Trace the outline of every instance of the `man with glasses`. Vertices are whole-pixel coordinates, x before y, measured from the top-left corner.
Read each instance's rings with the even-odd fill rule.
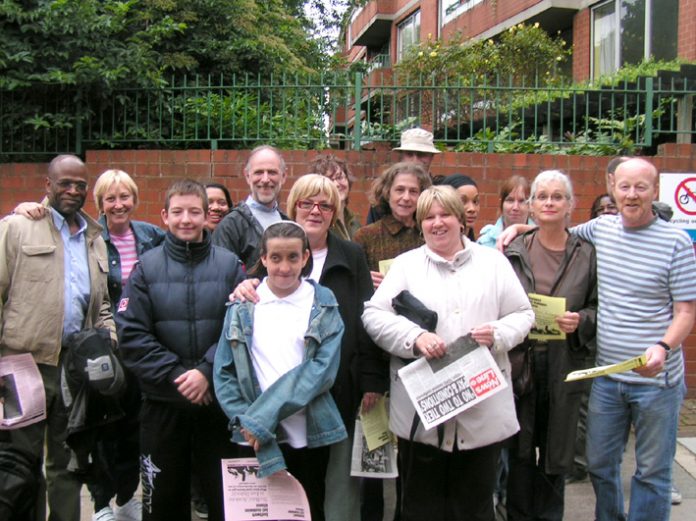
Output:
[[[48,493],[49,521],[80,521],[80,481],[67,469],[71,454],[64,445],[67,425],[67,414],[60,395],[58,362],[70,335],[86,328],[107,328],[116,340],[107,287],[107,255],[99,224],[81,211],[87,195],[87,168],[77,156],[59,155],[49,164],[46,185],[47,196],[42,203],[47,209],[44,218],[32,220],[16,215],[0,220],[0,357],[31,352],[43,379],[46,402],[46,420],[25,427],[8,431],[4,435],[8,446],[36,463],[36,473],[39,477],[46,439],[46,480],[40,477],[34,506],[37,519],[45,519],[45,488]],[[0,490],[0,498],[6,491]]]
[[[286,165],[280,153],[276,148],[267,145],[263,145],[253,149],[244,168],[244,174],[251,191],[250,195],[227,215],[215,229],[212,239],[214,244],[225,248],[237,254],[248,272],[259,259],[260,239],[266,227],[288,217],[278,210],[278,200],[282,186],[286,178]]]

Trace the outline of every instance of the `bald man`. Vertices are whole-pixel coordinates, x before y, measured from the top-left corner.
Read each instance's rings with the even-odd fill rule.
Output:
[[[16,215],[0,220],[0,357],[30,352],[38,366],[44,384],[47,419],[29,426],[9,431],[9,447],[36,462],[36,474],[40,476],[46,439],[46,480],[41,476],[39,488],[35,490],[35,519],[45,519],[45,488],[48,493],[49,521],[80,521],[80,483],[67,468],[71,455],[64,445],[67,423],[67,414],[60,396],[58,363],[69,336],[85,328],[96,327],[109,329],[116,341],[115,326],[111,315],[106,276],[108,270],[106,248],[98,223],[82,212],[88,189],[86,166],[77,156],[61,155],[51,160],[46,181],[45,216],[35,221]]]

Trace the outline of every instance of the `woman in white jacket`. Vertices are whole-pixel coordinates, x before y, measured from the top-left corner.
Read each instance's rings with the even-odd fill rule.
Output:
[[[399,463],[402,482],[400,503],[402,521],[494,520],[493,495],[496,477],[496,465],[501,443],[519,430],[510,386],[445,422],[442,429],[425,430],[420,423],[414,435],[412,431],[415,411],[397,373],[407,360],[420,357],[437,358],[444,356],[447,345],[469,332],[480,345],[487,346],[509,383],[510,366],[507,352],[525,338],[533,323],[534,317],[528,298],[506,258],[495,250],[477,245],[461,234],[466,223],[463,205],[453,188],[445,186],[434,186],[424,191],[418,199],[416,218],[427,244],[397,257],[381,285],[366,305],[362,318],[367,331],[377,344],[391,355],[390,376],[391,387],[390,428],[399,437]],[[429,332],[394,311],[391,300],[403,290],[407,290],[427,307],[438,313],[439,320],[435,332]]]

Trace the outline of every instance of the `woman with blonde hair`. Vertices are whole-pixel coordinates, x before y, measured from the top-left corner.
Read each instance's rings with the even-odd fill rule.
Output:
[[[398,256],[370,301],[366,303],[362,318],[366,329],[377,345],[390,354],[390,429],[398,436],[400,469],[402,484],[400,497],[401,521],[494,521],[493,495],[496,479],[496,464],[502,443],[518,431],[512,391],[509,386],[433,429],[427,430],[420,423],[413,429],[415,410],[397,371],[416,358],[439,359],[445,356],[449,345],[468,334],[478,344],[488,349],[504,375],[509,375],[510,369],[507,352],[524,339],[533,324],[534,316],[528,299],[509,263],[498,251],[480,246],[466,237],[466,213],[461,199],[451,186],[432,186],[419,196],[415,215],[426,244]],[[433,331],[429,331],[395,311],[391,301],[405,290],[440,317]]]

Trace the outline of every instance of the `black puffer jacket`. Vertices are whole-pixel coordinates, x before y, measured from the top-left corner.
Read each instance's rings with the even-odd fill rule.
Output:
[[[223,247],[237,254],[247,271],[251,270],[259,259],[261,238],[264,230],[245,202],[240,202],[218,225],[213,234],[213,244]],[[287,216],[281,212],[279,212],[282,219],[287,220]]]
[[[211,244],[210,235],[206,232],[202,243],[186,243],[167,233],[164,244],[143,254],[133,271],[117,308],[116,318],[120,347],[125,365],[136,375],[144,396],[150,399],[185,404],[189,403],[177,390],[172,381],[188,370],[196,368],[206,376],[212,388],[212,367],[216,347],[222,330],[229,293],[245,278],[239,259],[235,254]]]

